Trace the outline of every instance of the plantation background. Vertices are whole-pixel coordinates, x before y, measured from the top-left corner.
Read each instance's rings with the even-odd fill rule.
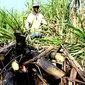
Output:
[[[27,1],[25,5],[26,7],[26,11],[22,11],[21,13],[17,10],[10,9],[10,11],[6,10],[5,8],[1,9],[0,10],[0,44],[1,46],[4,42],[4,45],[6,45],[11,42],[14,41],[15,41],[15,37],[14,34],[13,34],[16,29],[20,31],[26,38],[27,45],[28,43],[28,42],[32,45],[39,50],[41,46],[46,46],[53,45],[57,48],[62,44],[66,45],[69,51],[72,55],[73,56],[78,60],[83,67],[84,67],[85,63],[84,64],[85,58],[85,1],[83,0],[52,0],[46,1],[46,3],[43,2],[43,0],[30,0],[30,2]],[[29,37],[29,29],[26,33],[25,30],[24,24],[26,19],[28,15],[32,10],[32,4],[34,1],[38,1],[40,3],[40,7],[39,11],[43,14],[48,24],[46,26],[42,26],[39,28],[43,30],[42,31],[43,38],[38,39],[34,39],[32,41]]]

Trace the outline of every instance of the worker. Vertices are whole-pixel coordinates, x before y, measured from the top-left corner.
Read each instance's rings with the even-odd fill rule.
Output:
[[[39,37],[40,36],[40,32],[41,30],[39,28],[40,26],[44,24],[44,25],[47,24],[45,20],[43,15],[42,14],[38,12],[40,5],[36,2],[34,3],[33,4],[33,12],[32,12],[29,14],[25,23],[25,27],[26,29],[30,29],[30,30],[32,37]]]

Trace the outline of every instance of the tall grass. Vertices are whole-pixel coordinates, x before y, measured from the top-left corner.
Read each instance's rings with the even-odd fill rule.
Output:
[[[23,34],[24,24],[26,19],[28,15],[32,10],[32,3],[36,1],[38,1],[40,3],[40,7],[39,11],[43,14],[45,18],[48,23],[48,25],[41,28],[42,30],[43,36],[46,40],[46,38],[49,39],[47,38],[55,39],[59,39],[63,42],[62,43],[68,42],[69,43],[76,43],[73,41],[77,41],[77,37],[76,39],[75,36],[73,34],[74,30],[73,29],[69,29],[69,26],[66,26],[67,23],[84,30],[83,22],[81,18],[81,14],[80,12],[82,11],[77,12],[77,9],[75,12],[74,8],[75,9],[76,2],[77,3],[79,4],[78,8],[81,9],[83,8],[79,6],[81,6],[80,4],[82,3],[78,0],[74,0],[76,1],[74,5],[73,2],[72,4],[73,0],[50,0],[46,3],[43,2],[43,0],[39,1],[41,0],[33,0],[29,1],[27,0],[27,3],[25,4],[27,8],[27,11],[23,11],[21,14],[17,11],[12,10],[10,11],[4,10],[0,10],[0,27],[3,28],[11,33],[13,37],[13,33],[15,29],[17,29],[21,31]],[[72,30],[72,34],[71,32]]]
[[[15,38],[14,34],[13,34],[15,30],[19,30],[22,34],[23,32],[23,18],[24,14],[23,13],[22,18],[20,15],[18,11],[16,11],[12,10],[8,11],[4,9],[0,9],[0,42],[10,42],[8,41],[12,42],[10,41],[15,40]]]

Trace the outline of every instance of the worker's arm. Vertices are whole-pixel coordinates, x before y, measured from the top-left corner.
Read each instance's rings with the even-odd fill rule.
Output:
[[[25,22],[25,27],[27,30],[30,26],[29,20],[29,16],[28,16],[26,21]]]
[[[41,24],[43,25],[47,25],[47,23],[43,15],[42,16]]]
[[[25,26],[25,28],[28,29],[29,27],[29,23],[26,19]]]
[[[26,29],[30,28],[30,24],[32,23],[33,17],[32,13],[30,13],[27,18],[26,22],[25,23],[25,27]]]

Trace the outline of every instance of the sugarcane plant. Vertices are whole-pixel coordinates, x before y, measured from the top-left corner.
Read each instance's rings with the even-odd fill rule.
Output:
[[[13,9],[12,11],[8,11],[6,10],[0,9],[0,17],[1,15],[0,20],[0,40],[1,44],[2,42],[6,43],[4,42],[9,42],[15,40],[15,38],[14,34],[13,34],[15,30],[19,30],[22,34],[23,33],[22,26],[22,21],[24,20],[21,20],[20,15],[16,12],[18,11],[14,12],[13,13]]]

